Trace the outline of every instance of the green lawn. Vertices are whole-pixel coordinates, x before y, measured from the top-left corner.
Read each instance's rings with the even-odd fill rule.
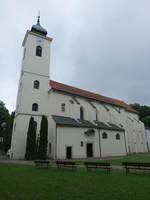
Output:
[[[150,153],[143,153],[145,154],[141,153],[143,154],[136,154],[120,157],[121,158],[111,159],[110,161],[112,164],[121,165],[121,162],[127,161],[130,162],[146,162],[150,163]]]
[[[134,154],[126,156],[117,157],[109,158],[111,159],[106,158],[105,160],[105,158],[101,160],[99,159],[87,159],[90,161],[101,162],[105,161],[110,162],[114,165],[121,165],[121,163],[125,161],[132,162],[149,162],[150,164],[150,152],[146,153],[136,154]],[[84,160],[77,160],[76,163],[81,165],[86,160],[82,161]]]
[[[55,168],[47,169],[38,169],[33,166],[18,165],[10,164],[0,164],[0,199],[3,200],[68,200],[109,200],[107,199],[116,200],[135,200],[150,199],[150,172],[131,173],[127,175],[123,172],[113,172],[109,175],[102,171],[87,172],[83,170],[78,170],[73,172],[70,170],[59,170]]]

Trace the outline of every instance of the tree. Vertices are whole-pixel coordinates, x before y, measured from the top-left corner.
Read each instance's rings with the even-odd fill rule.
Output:
[[[15,115],[15,114],[13,111],[10,116],[8,118],[6,126],[6,129],[4,133],[4,139],[3,144],[4,142],[4,149],[6,153],[10,148],[11,146],[12,130],[13,128],[13,123]]]
[[[142,120],[146,127],[150,127],[150,116],[145,116],[147,117],[142,118]]]
[[[29,123],[28,131],[27,133],[26,148],[25,159],[29,160],[33,160],[36,159],[37,153],[36,137],[36,129],[37,125],[36,122],[35,122],[33,117],[31,117]]]
[[[9,116],[9,112],[5,106],[5,105],[0,99],[0,136],[3,136],[3,132],[4,134],[3,129],[1,125],[2,125],[2,123],[6,122],[7,123]]]
[[[135,110],[139,112],[139,117],[141,121],[146,125],[144,126],[149,126],[150,128],[150,106],[145,105],[141,105],[138,103],[133,103],[135,104],[130,104],[131,107],[135,109]]]
[[[42,116],[41,124],[40,129],[40,137],[38,151],[38,158],[41,159],[46,159],[47,155],[46,157],[47,153],[47,148],[48,138],[47,140],[48,134],[48,122],[46,117],[44,116]]]

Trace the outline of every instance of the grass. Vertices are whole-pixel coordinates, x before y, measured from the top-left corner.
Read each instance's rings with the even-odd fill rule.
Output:
[[[132,162],[149,162],[150,164],[150,153],[143,153],[139,154],[135,154],[129,155],[114,159],[110,159],[111,163],[114,164],[119,165],[123,162],[125,161]]]
[[[56,200],[109,200],[107,199],[116,200],[133,200],[149,199],[150,193],[150,173],[147,172],[131,173],[127,175],[123,172],[113,172],[109,175],[102,171],[87,172],[83,170],[72,171],[70,170],[59,170],[55,168],[45,169],[38,169],[33,166],[19,165],[11,164],[0,164],[0,199],[3,200],[51,200],[49,199]]]
[[[135,154],[125,156],[115,157],[108,159],[107,157],[105,160],[105,158],[101,160],[99,159],[87,159],[90,161],[101,162],[105,161],[113,163],[111,164],[114,165],[121,165],[121,163],[126,161],[131,162],[149,162],[150,164],[150,152],[147,153]],[[80,165],[84,163],[83,162],[86,160],[82,161],[84,160],[77,160],[76,163]]]

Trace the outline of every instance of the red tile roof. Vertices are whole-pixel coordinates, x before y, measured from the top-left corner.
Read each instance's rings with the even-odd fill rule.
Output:
[[[99,94],[94,93],[81,89],[67,85],[51,80],[50,81],[50,87],[54,90],[55,90],[67,93],[74,95],[75,95],[86,98],[98,101],[104,103],[117,106],[125,108],[127,111],[135,113],[139,113],[130,106],[124,102],[120,100],[108,97],[103,96]]]

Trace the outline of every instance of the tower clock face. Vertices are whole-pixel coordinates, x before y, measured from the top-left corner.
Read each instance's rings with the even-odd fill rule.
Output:
[[[42,46],[44,45],[44,40],[42,38],[38,38],[36,41],[36,44]]]

